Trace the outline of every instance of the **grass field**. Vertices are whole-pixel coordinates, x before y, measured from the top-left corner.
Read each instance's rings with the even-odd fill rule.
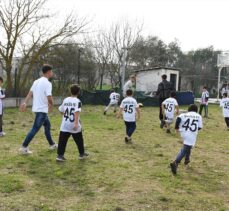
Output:
[[[199,134],[197,145],[192,151],[191,164],[187,169],[182,163],[179,167],[177,176],[172,175],[169,168],[169,164],[176,156],[182,145],[178,142],[179,138],[175,133],[167,134],[159,128],[158,113],[158,108],[142,108],[142,118],[137,125],[137,130],[133,137],[135,141],[135,145],[126,145],[123,140],[124,134],[124,125],[122,120],[117,120],[111,110],[107,116],[102,115],[103,106],[84,106],[81,118],[84,128],[85,146],[91,157],[86,160],[77,160],[78,154],[73,141],[69,140],[66,152],[67,161],[63,163],[55,163],[56,152],[50,152],[42,130],[37,135],[29,147],[34,153],[30,156],[19,155],[18,150],[26,134],[30,128],[34,118],[29,109],[26,113],[18,113],[16,109],[6,109],[4,117],[4,131],[8,134],[0,140],[0,211],[10,210],[21,211],[32,210],[37,211],[42,210],[82,210],[92,211],[96,210],[131,211],[145,210],[150,211],[168,210],[201,211],[225,211],[229,209],[229,133],[226,129],[221,112],[217,106],[209,106],[210,118],[204,120],[204,130]],[[58,141],[58,136],[61,117],[56,109],[50,116],[53,138]]]

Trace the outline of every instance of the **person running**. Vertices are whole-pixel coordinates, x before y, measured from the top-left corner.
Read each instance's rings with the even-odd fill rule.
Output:
[[[110,98],[109,96],[110,101],[108,105],[105,109],[104,112],[104,114],[105,116],[108,110],[111,106],[114,106],[114,113],[116,113],[118,105],[120,98],[120,94],[115,91],[117,90],[112,89],[111,91]]]

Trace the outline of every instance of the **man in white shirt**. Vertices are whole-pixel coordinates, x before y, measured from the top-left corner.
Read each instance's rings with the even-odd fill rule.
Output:
[[[66,147],[69,137],[72,136],[78,148],[79,154],[79,158],[80,160],[86,158],[89,154],[84,152],[84,143],[81,124],[80,119],[81,105],[81,101],[77,98],[80,94],[80,88],[78,85],[74,84],[70,86],[71,95],[70,97],[65,98],[62,104],[59,108],[59,111],[64,114],[63,115],[62,121],[60,129],[58,148],[57,152],[58,156],[57,156],[56,160],[61,162],[66,160],[64,157]]]
[[[173,174],[176,174],[178,165],[185,156],[185,160],[184,164],[187,165],[190,161],[190,156],[192,147],[195,145],[198,132],[203,127],[202,122],[202,117],[197,113],[198,111],[198,107],[194,104],[193,104],[189,106],[188,111],[187,113],[183,113],[178,116],[176,122],[175,129],[180,132],[181,137],[183,141],[183,146],[181,150],[177,156],[174,162],[170,163],[171,170]]]
[[[205,113],[204,117],[208,118],[208,108],[209,92],[207,91],[207,87],[204,86],[203,89],[201,97],[200,108],[199,113],[201,116],[202,112],[203,107],[205,111]]]
[[[171,92],[170,95],[171,96],[162,102],[162,111],[164,115],[163,114],[164,118],[164,123],[166,124],[167,128],[166,132],[168,133],[172,132],[170,131],[171,123],[172,125],[174,118],[174,113],[176,108],[176,113],[178,116],[179,112],[179,108],[177,100],[175,99],[176,93],[177,92]],[[163,123],[162,127],[162,129],[164,125]]]
[[[229,100],[227,92],[224,92],[223,95],[223,97],[220,103],[220,107],[222,107],[223,114],[225,121],[225,122],[227,126],[228,131],[229,129]]]
[[[110,103],[108,105],[105,109],[104,112],[104,114],[105,116],[108,110],[111,106],[114,106],[114,113],[116,112],[117,108],[120,98],[120,94],[115,91],[117,90],[111,90],[111,93],[109,99],[110,99]]]
[[[123,114],[123,118],[126,126],[126,132],[125,143],[132,143],[131,137],[134,132],[136,128],[136,113],[139,120],[140,118],[140,110],[136,100],[132,97],[133,95],[133,91],[131,90],[127,90],[126,92],[126,96],[127,96],[121,103],[119,112],[117,116],[119,118],[121,114]]]
[[[46,138],[50,146],[50,150],[53,150],[57,148],[57,146],[52,139],[50,130],[51,126],[48,116],[48,112],[52,112],[53,108],[52,89],[52,85],[49,81],[49,79],[53,77],[52,67],[46,64],[42,66],[42,70],[43,76],[40,78],[34,81],[34,82],[22,105],[20,107],[20,111],[23,112],[26,110],[26,106],[30,98],[33,96],[33,103],[32,110],[35,114],[35,120],[32,128],[27,135],[20,149],[18,150],[23,154],[29,154],[33,153],[29,150],[28,146],[31,141],[43,124]]]
[[[126,97],[126,94],[127,90],[131,90],[134,91],[134,87],[136,79],[136,76],[135,75],[131,75],[128,81],[124,84],[123,91],[123,97]]]

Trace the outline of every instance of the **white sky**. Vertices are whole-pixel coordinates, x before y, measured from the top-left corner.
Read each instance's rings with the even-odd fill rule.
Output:
[[[133,22],[137,20],[138,23],[144,23],[143,32],[143,36],[152,35],[157,36],[165,42],[168,43],[177,38],[183,51],[188,51],[194,49],[207,47],[213,45],[216,50],[229,50],[229,0],[49,0],[48,7],[52,7],[55,11],[59,10],[61,14],[66,14],[74,9],[79,15],[84,17],[87,16],[93,20],[91,26],[107,26],[118,20],[125,18]]]

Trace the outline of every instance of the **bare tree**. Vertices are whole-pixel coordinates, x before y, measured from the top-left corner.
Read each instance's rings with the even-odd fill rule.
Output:
[[[60,23],[56,24],[48,25],[53,15],[46,15],[49,13],[44,10],[44,6],[47,0],[2,0],[0,3],[0,54],[2,61],[3,68],[6,72],[7,80],[7,90],[12,94],[13,86],[12,69],[13,57],[18,56],[22,58],[19,64],[18,69],[16,88],[23,88],[26,84],[35,64],[40,55],[51,46],[53,46],[63,42],[68,38],[78,34],[88,24],[85,18],[81,19],[75,17],[71,14],[67,16],[61,25]]]

